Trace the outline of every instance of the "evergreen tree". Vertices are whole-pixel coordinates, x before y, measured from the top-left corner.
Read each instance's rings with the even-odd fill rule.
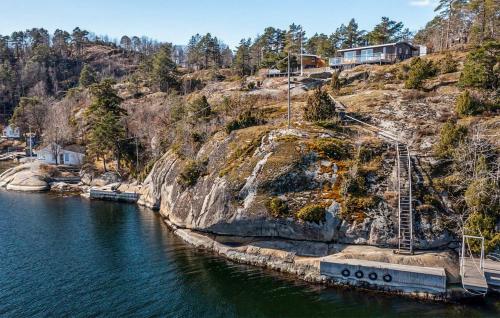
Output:
[[[335,48],[331,40],[327,35],[323,34],[316,34],[310,38],[309,38],[305,46],[307,52],[313,54],[320,55],[318,56],[326,57],[333,56],[334,52],[335,52]]]
[[[130,50],[132,47],[132,40],[127,36],[125,35],[121,37],[120,42],[120,46],[121,46],[126,50]]]
[[[87,144],[87,151],[90,158],[103,160],[104,170],[107,171],[106,163],[107,157],[110,153],[114,153],[119,158],[119,141],[125,137],[125,130],[121,119],[126,115],[126,111],[120,107],[122,101],[113,87],[114,82],[110,79],[106,79],[101,82],[90,86],[90,90],[93,100],[90,106],[85,110]]]
[[[344,46],[348,48],[356,47],[357,46],[361,44],[362,37],[363,31],[358,30],[358,25],[355,20],[356,19],[351,19],[349,23],[345,29],[344,42]]]
[[[467,57],[460,79],[460,84],[467,87],[476,87],[480,88],[493,89],[497,88],[499,84],[500,72],[497,65],[500,61],[500,42],[496,41],[492,41],[470,52]]]
[[[88,64],[85,64],[82,69],[80,75],[79,81],[79,85],[82,87],[88,87],[93,84],[97,81],[95,72],[93,70]]]
[[[197,98],[189,104],[189,109],[190,115],[196,118],[206,118],[210,116],[212,112],[211,107],[205,95],[202,96],[198,98]]]
[[[375,26],[373,30],[367,34],[369,42],[373,45],[378,44],[382,44],[391,42],[399,40],[400,36],[400,33],[404,26],[402,22],[398,22],[391,20],[387,17],[382,17],[381,22]]]
[[[241,76],[250,75],[252,71],[250,63],[250,47],[251,39],[242,39],[238,47],[237,47],[235,56],[233,62],[233,67],[237,73]]]
[[[158,52],[153,56],[152,65],[152,78],[154,82],[158,84],[160,91],[165,92],[169,92],[173,89],[176,89],[178,83],[176,77],[177,70],[175,62],[172,61],[172,48],[171,44],[165,44],[160,47]]]

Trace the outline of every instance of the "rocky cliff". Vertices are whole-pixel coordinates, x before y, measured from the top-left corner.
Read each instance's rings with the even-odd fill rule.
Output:
[[[377,200],[361,212],[354,212],[354,216],[346,215],[344,199],[339,194],[342,178],[347,172],[347,160],[325,155],[324,150],[317,143],[339,140],[345,142],[344,147],[354,146],[345,134],[324,130],[307,128],[288,130],[260,126],[235,131],[228,135],[223,132],[217,134],[201,148],[196,159],[203,167],[201,174],[192,186],[184,186],[179,182],[188,161],[169,150],[155,165],[144,183],[139,203],[159,210],[161,214],[176,226],[222,235],[277,237],[290,239],[390,246],[396,245],[397,210],[395,204],[384,197],[392,193],[394,186],[392,181],[394,160],[390,144],[383,144],[378,166],[367,175],[369,193]],[[326,211],[324,220],[317,223],[299,220],[294,212],[311,203],[323,205]],[[271,197],[277,197],[286,202],[292,212],[287,216],[276,217],[270,214],[268,202]],[[443,244],[438,235],[423,234],[424,239],[418,244],[422,247],[429,247]]]

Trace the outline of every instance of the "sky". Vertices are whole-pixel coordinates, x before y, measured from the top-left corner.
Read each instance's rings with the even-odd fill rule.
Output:
[[[437,0],[269,0],[149,0],[78,0],[0,0],[0,34],[5,35],[10,34],[14,31],[37,27],[42,27],[52,32],[57,28],[70,31],[76,26],[93,32],[98,35],[106,34],[113,38],[119,39],[123,34],[140,36],[145,35],[160,41],[171,42],[175,44],[186,44],[190,37],[197,33],[204,34],[209,32],[234,48],[242,38],[253,38],[268,26],[285,29],[293,22],[303,26],[307,36],[317,33],[331,34],[342,23],[347,24],[351,18],[355,18],[361,29],[371,29],[384,16],[403,22],[411,31],[416,31],[425,25],[435,14],[433,10]]]

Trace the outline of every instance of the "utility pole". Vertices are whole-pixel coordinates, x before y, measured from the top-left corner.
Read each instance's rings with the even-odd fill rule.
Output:
[[[290,52],[288,52],[288,71],[287,75],[288,79],[288,129],[290,129],[291,125],[291,104],[290,87],[291,89],[290,80]]]
[[[300,75],[303,76],[303,41],[302,37],[303,31],[302,32],[302,27],[301,25],[300,38],[300,56],[301,70]]]
[[[135,139],[136,155],[136,174],[139,170],[139,161],[138,144],[138,138],[136,135]]]
[[[30,158],[32,158],[32,141],[31,130],[31,126],[29,126],[29,146],[30,154]]]

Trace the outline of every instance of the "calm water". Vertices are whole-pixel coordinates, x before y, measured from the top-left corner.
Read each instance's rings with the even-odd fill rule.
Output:
[[[408,317],[478,317],[499,315],[500,302],[491,299],[484,303],[472,305],[452,305],[432,304],[373,294],[312,286],[284,275],[244,265],[234,264],[211,254],[191,248],[174,236],[153,212],[130,205],[82,200],[78,197],[61,198],[45,194],[25,194],[0,191],[0,317],[54,316],[59,317],[117,316],[218,317]]]

